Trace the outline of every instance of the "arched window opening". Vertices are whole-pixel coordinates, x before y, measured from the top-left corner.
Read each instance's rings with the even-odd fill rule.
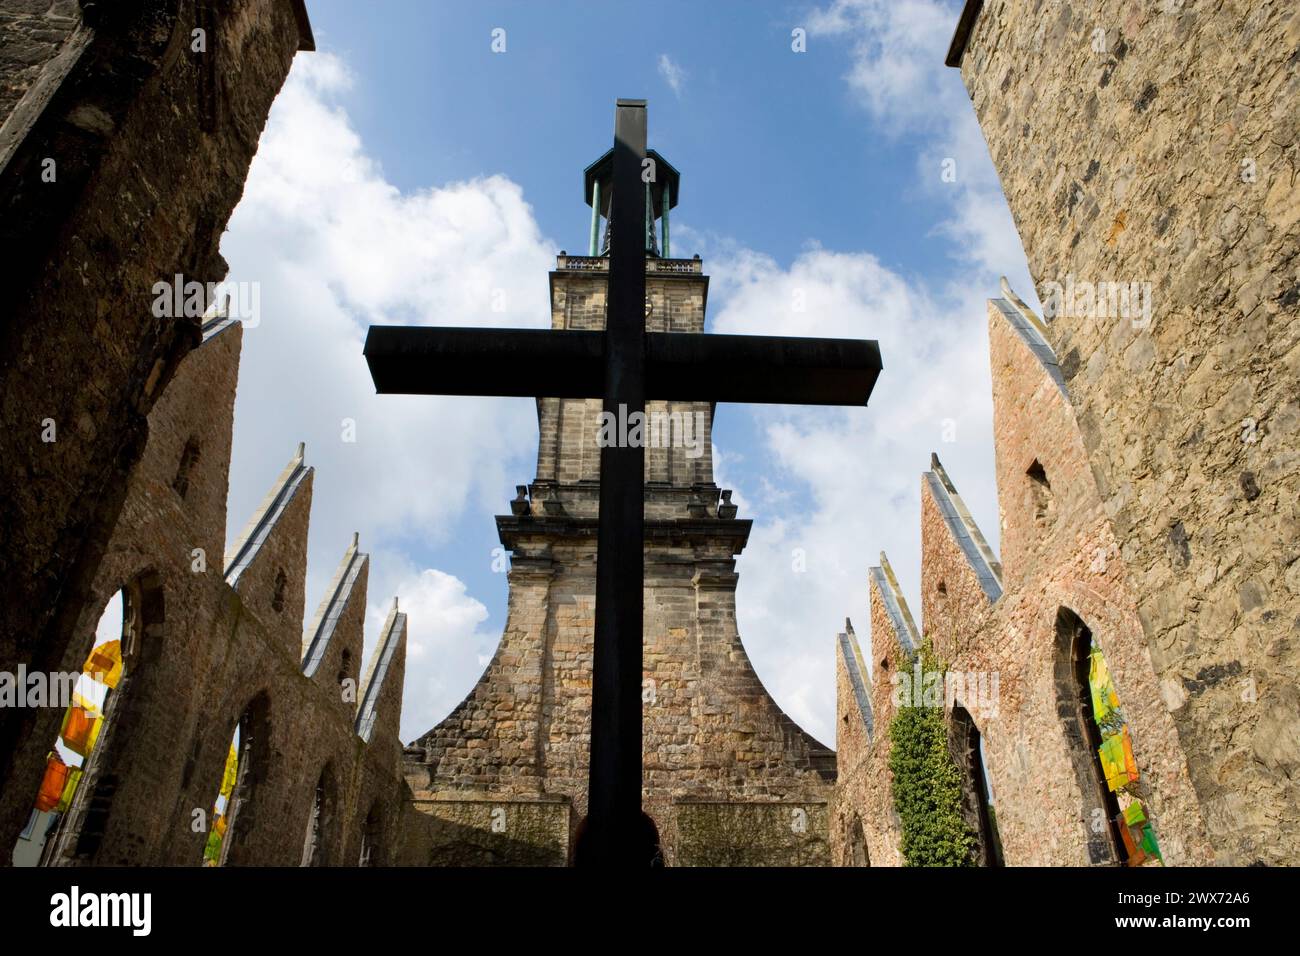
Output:
[[[252,700],[240,717],[224,759],[222,774],[204,852],[204,864],[211,866],[225,865],[249,839],[256,821],[259,789],[267,777],[270,751],[270,702],[264,691]],[[218,817],[224,818],[219,824]]]
[[[994,867],[1004,865],[1001,843],[997,828],[995,807],[987,767],[987,760],[982,735],[968,712],[961,705],[954,705],[952,712],[952,724],[957,762],[963,776],[963,811],[971,828],[978,836],[977,861],[980,865]]]
[[[242,720],[236,727],[224,760],[222,776],[216,800],[208,819],[208,834],[203,853],[203,865],[208,866],[220,866],[224,861],[223,846],[228,829],[241,763],[240,757],[242,746]]]
[[[65,707],[61,728],[46,758],[46,767],[29,820],[13,848],[12,860],[15,866],[48,865],[59,856],[61,846],[72,833],[69,829],[74,802],[87,789],[86,780],[102,733],[118,711],[116,693],[134,656],[140,624],[138,590],[130,586],[117,592],[108,602],[97,625],[90,651],[80,671],[48,675],[45,688],[51,704]],[[81,819],[81,828],[88,828],[92,834],[101,836],[117,781],[110,775],[101,775]]]
[[[190,482],[191,474],[200,457],[201,446],[197,438],[192,436],[187,441],[184,447],[172,485],[177,494],[183,499],[187,498]]]
[[[330,865],[331,844],[336,806],[331,767],[327,766],[321,773],[314,791],[301,865],[306,866],[318,867]]]
[[[1054,494],[1044,468],[1036,458],[1026,472],[1030,490],[1030,499],[1035,525],[1042,529],[1049,528],[1055,516]]]
[[[382,816],[380,803],[376,802],[371,808],[366,818],[362,832],[361,851],[359,865],[363,867],[381,866],[383,862],[382,841]]]
[[[1057,688],[1067,739],[1071,744],[1081,791],[1095,804],[1086,808],[1090,862],[1130,865],[1164,864],[1153,824],[1149,818],[1127,719],[1102,649],[1089,628],[1071,611],[1062,607],[1057,620]]]
[[[855,867],[867,867],[871,866],[864,830],[859,816],[855,813],[849,826],[847,842],[848,858],[848,865]]]

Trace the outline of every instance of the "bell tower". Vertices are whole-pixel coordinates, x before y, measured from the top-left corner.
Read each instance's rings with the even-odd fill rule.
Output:
[[[645,444],[643,760],[643,808],[653,821],[668,865],[737,863],[791,865],[829,863],[827,801],[835,775],[835,754],[793,723],[769,696],[749,662],[735,625],[736,561],[752,527],[713,479],[712,406],[709,402],[648,401],[638,435],[635,422],[602,422],[602,399],[538,397],[539,441],[536,472],[496,521],[500,541],[510,556],[507,622],[501,643],[478,684],[448,717],[405,750],[405,773],[416,799],[408,847],[410,863],[567,863],[578,823],[586,814],[590,730],[596,558],[602,441],[640,438]],[[677,201],[680,176],[657,152],[649,151],[643,179],[652,204],[644,222],[647,330],[703,334],[709,283],[700,258],[671,259],[667,216]],[[561,251],[549,279],[553,330],[599,330],[605,327],[609,271],[607,222],[602,253],[579,257]],[[610,203],[612,155],[608,152],[584,171],[584,194],[592,209],[589,251],[594,252]]]
[[[680,176],[677,170],[654,150],[648,150],[642,174],[646,196],[646,220],[641,226],[644,232],[646,254],[655,257],[670,258],[669,212],[677,205]],[[608,256],[612,224],[610,214],[612,209],[613,153],[612,148],[584,170],[584,200],[592,208],[588,256]],[[600,242],[600,229],[602,218],[605,222],[604,239]],[[656,222],[660,227],[656,237]]]

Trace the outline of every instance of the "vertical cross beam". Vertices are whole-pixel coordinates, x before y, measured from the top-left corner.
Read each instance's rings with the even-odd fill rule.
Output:
[[[582,862],[600,865],[646,865],[649,861],[637,859],[641,828],[643,604],[644,447],[604,446],[601,451],[588,810]],[[645,408],[645,237],[631,223],[642,223],[647,213],[641,171],[646,152],[647,128],[645,100],[617,100],[610,220],[628,225],[613,231],[610,256],[605,343],[604,411],[622,422]]]

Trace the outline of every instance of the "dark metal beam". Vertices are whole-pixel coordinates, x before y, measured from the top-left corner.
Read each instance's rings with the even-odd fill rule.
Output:
[[[601,395],[604,384],[603,331],[584,331],[372,326],[367,336],[364,352],[378,394],[445,394],[487,396],[589,398]]]
[[[641,844],[642,734],[644,535],[644,447],[639,443],[622,447],[612,443],[601,448],[599,516],[594,625],[588,815],[577,861],[584,866],[648,866],[651,856]],[[616,112],[611,220],[618,224],[612,232],[605,337],[604,411],[619,418],[645,409],[645,238],[637,226],[644,221],[646,192],[641,178],[647,138],[645,100],[618,100]]]
[[[960,14],[945,60],[945,65],[949,67],[960,68],[970,37],[983,6],[983,0],[967,0]]]
[[[654,399],[666,400],[821,405],[866,405],[882,366],[877,342],[861,340],[682,333],[647,333],[647,394]]]
[[[382,394],[442,394],[574,398],[599,397],[604,391],[604,333],[600,331],[528,330],[373,326],[369,332],[364,350],[377,391]],[[874,341],[680,333],[646,333],[645,338],[645,395],[656,400],[865,406],[881,369],[879,349]]]

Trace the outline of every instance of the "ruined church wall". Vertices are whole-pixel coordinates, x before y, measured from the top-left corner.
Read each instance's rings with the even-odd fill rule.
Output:
[[[890,677],[894,669],[908,666],[893,623],[885,610],[883,597],[875,580],[871,580],[870,591],[872,657],[863,676],[871,703],[873,727],[869,734],[839,646],[836,650],[837,699],[837,779],[834,791],[831,833],[833,864],[839,866],[854,866],[854,842],[859,825],[868,866],[901,866],[901,823],[893,805],[892,772],[889,767],[890,725],[896,710],[893,704]],[[860,651],[855,637],[849,635],[853,650]]]
[[[735,627],[735,576],[725,560],[715,575],[696,577],[700,545],[651,544],[647,554],[644,719],[645,808],[657,824],[669,864],[697,861],[722,862],[708,832],[725,832],[749,812],[762,817],[747,851],[755,861],[771,860],[786,852],[786,837],[795,841],[797,859],[823,859],[829,783],[823,774],[834,758],[777,709],[749,664]],[[457,855],[437,840],[461,840],[467,860],[558,861],[569,848],[554,838],[556,808],[546,810],[547,825],[537,823],[536,800],[564,798],[574,827],[585,814],[589,739],[595,560],[594,537],[580,547],[549,545],[549,559],[527,558],[512,568],[508,618],[503,640],[482,678],[461,706],[406,751],[406,778],[416,796],[416,811],[441,823],[415,817],[411,839],[428,847],[426,860],[444,861]],[[493,798],[507,820],[529,825],[526,831],[503,830],[495,841],[477,832],[474,823],[490,822]],[[774,804],[804,810],[809,822],[782,831]],[[750,803],[769,809],[745,810]],[[545,837],[545,853],[535,842]]]
[[[922,591],[924,632],[953,677],[955,701],[969,713],[983,740],[1000,841],[1007,865],[1106,865],[1113,860],[1104,829],[1105,812],[1087,774],[1094,758],[1077,725],[1067,720],[1076,691],[1058,630],[1058,612],[1068,608],[1090,628],[1106,655],[1132,733],[1141,779],[1135,790],[1155,823],[1167,864],[1205,864],[1215,860],[1177,729],[1163,702],[1124,565],[1091,472],[1071,405],[1053,378],[1053,369],[1012,321],[1011,303],[996,299],[988,307],[999,506],[1004,545],[1000,594],[992,600],[949,524],[928,475],[922,478]],[[888,789],[882,771],[863,773],[846,767],[837,788],[837,807],[843,821],[851,811],[862,814],[873,866],[901,859],[877,854],[873,842],[886,823]],[[882,658],[897,634],[872,580],[873,681],[877,731],[872,745],[887,763],[888,721],[883,714],[891,677]],[[1043,466],[1053,493],[1047,508],[1033,494],[1026,471],[1035,460]],[[853,713],[853,703],[841,694],[839,714]],[[973,780],[966,778],[967,798],[973,800]]]
[[[19,30],[23,42],[6,48],[23,63],[0,61],[0,85],[6,89],[0,175],[0,259],[5,263],[7,314],[0,330],[0,485],[7,490],[0,504],[0,668],[55,670],[77,635],[78,622],[95,602],[94,579],[127,493],[129,477],[146,444],[148,414],[182,357],[199,342],[197,319],[155,318],[153,285],[178,273],[196,281],[220,281],[227,271],[217,244],[238,198],[268,112],[296,52],[310,37],[300,5],[291,0],[245,0],[210,6],[209,57],[188,53],[196,6],[186,0],[150,0],[94,6],[101,15],[91,29],[74,63],[47,56],[69,25],[49,15],[80,16],[78,4],[53,2],[9,4],[5,13],[31,14]],[[36,728],[33,714],[7,708],[0,716],[0,780],[20,772],[12,760]],[[15,833],[26,817],[0,816],[0,833]],[[57,441],[46,441],[48,419],[57,429]]]
[[[998,303],[989,303],[989,320],[1000,511],[1004,527],[1020,529],[1006,540],[1004,591],[995,603],[977,593],[969,563],[943,519],[927,483],[923,487],[922,572],[925,630],[951,672],[963,677],[958,701],[970,714],[983,737],[1002,846],[1008,865],[1088,865],[1110,861],[1096,824],[1105,814],[1080,770],[1093,755],[1063,716],[1074,691],[1060,670],[1067,651],[1058,640],[1057,615],[1063,607],[1080,616],[1104,650],[1133,733],[1135,753],[1142,777],[1137,789],[1156,825],[1168,864],[1209,863],[1210,854],[1178,734],[1163,705],[1118,548],[1095,488],[1069,404],[1029,345],[1014,331]],[[1033,502],[1024,494],[1025,470],[1034,459],[1043,464],[1055,496],[1048,523],[1036,522]],[[947,599],[937,593],[940,581],[948,583]]]
[[[1300,427],[1300,335],[1296,134],[1300,126],[1300,73],[1296,69],[1300,11],[1285,2],[1139,4],[1110,0],[1094,3],[993,0],[982,5],[960,67],[1042,297],[1050,283],[1074,282],[1076,295],[1047,326],[1066,381],[1101,502],[1119,540],[1129,589],[1163,703],[1177,728],[1216,861],[1226,864],[1294,862],[1300,852],[1300,658],[1295,610],[1300,593],[1300,464],[1294,452]],[[1149,284],[1149,314],[1091,316],[1076,287],[1106,281]]]
[[[366,745],[354,730],[356,704],[345,702],[339,686],[303,675],[299,652],[303,623],[301,605],[284,604],[279,612],[245,600],[245,595],[270,593],[281,569],[301,582],[306,562],[282,568],[283,540],[306,541],[312,476],[308,475],[270,532],[264,550],[243,574],[238,591],[226,583],[222,558],[230,443],[241,331],[237,324],[223,330],[186,357],[149,417],[149,442],[131,477],[126,502],[94,581],[95,600],[80,620],[61,670],[80,670],[104,605],[120,587],[135,585],[141,594],[139,645],[109,703],[109,715],[63,829],[99,834],[92,846],[68,839],[57,857],[64,864],[123,865],[198,865],[202,860],[207,828],[194,829],[197,810],[209,825],[235,726],[254,701],[265,702],[266,722],[254,722],[253,789],[235,817],[241,838],[231,840],[228,863],[296,865],[301,861],[317,782],[325,765],[331,766],[333,783],[324,833],[327,863],[353,865],[359,860],[364,819],[377,800],[382,807],[379,842],[385,853],[393,852],[401,809],[400,746],[395,731]],[[7,780],[1,794],[7,813],[27,818],[40,781],[46,754],[59,732],[62,709],[45,708],[18,758],[25,775]],[[364,617],[364,571],[334,636],[345,644],[356,641]],[[185,445],[195,433],[205,438],[183,497],[174,484]],[[400,708],[400,690],[386,694],[387,706]],[[98,801],[107,801],[108,813],[96,820]],[[200,564],[194,550],[201,543],[208,547]]]

